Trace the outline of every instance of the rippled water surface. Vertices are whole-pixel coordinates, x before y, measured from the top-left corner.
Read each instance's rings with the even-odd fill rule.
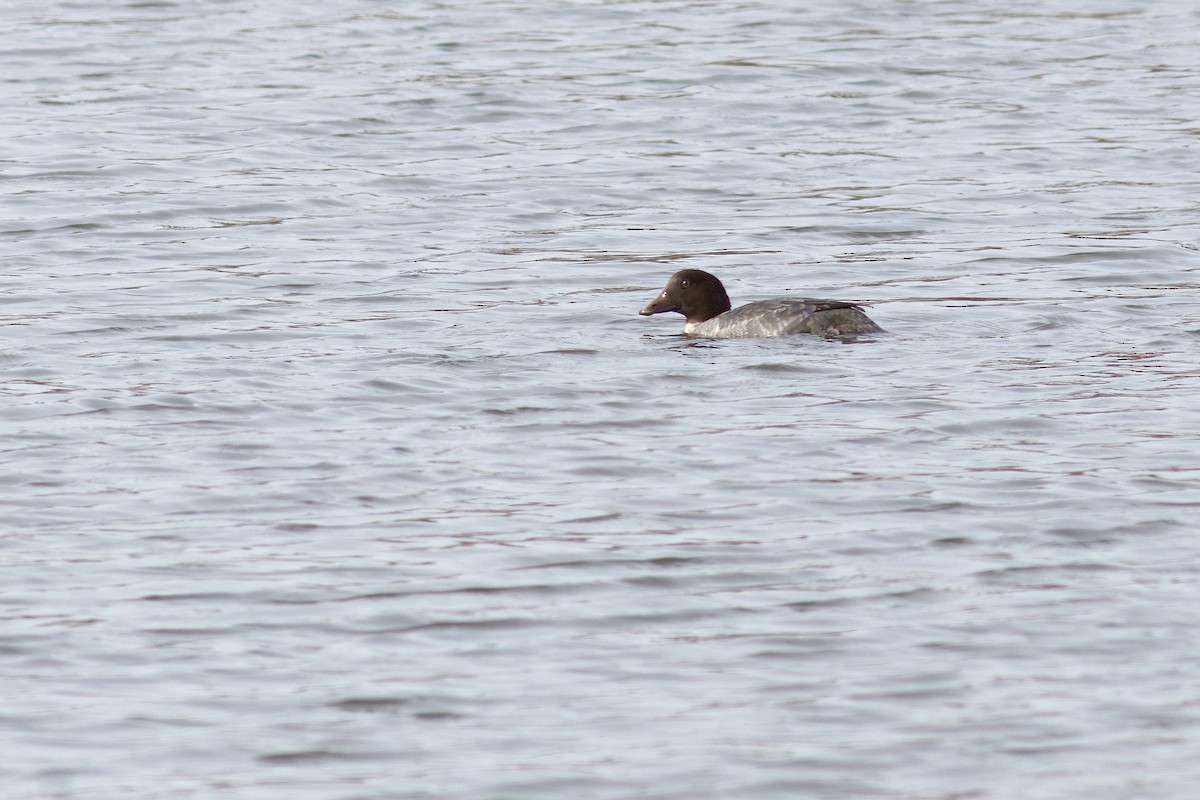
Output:
[[[815,798],[1193,798],[1200,775],[1200,457],[1200,9],[1180,2],[655,2],[10,2],[0,37],[3,110],[0,317],[1,778],[6,798],[580,799]],[[684,265],[720,274],[737,302],[789,293],[864,301],[888,334],[861,339],[685,340],[680,317],[635,314]]]

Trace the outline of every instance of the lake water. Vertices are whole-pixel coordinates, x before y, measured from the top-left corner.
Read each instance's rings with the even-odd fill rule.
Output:
[[[76,2],[10,2],[0,39],[3,185],[0,380],[0,777],[6,798],[384,800],[701,800],[711,798],[1194,798],[1200,775],[1200,65],[1200,8],[1180,2],[688,2]],[[682,318],[635,313],[683,266],[716,272],[738,302],[790,293],[866,302],[887,334],[847,343],[811,337],[705,342],[681,337]]]

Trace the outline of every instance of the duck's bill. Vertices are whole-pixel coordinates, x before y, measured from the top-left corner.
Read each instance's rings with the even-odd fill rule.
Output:
[[[656,314],[677,311],[677,307],[666,297],[660,296],[653,301],[641,310],[639,314],[643,316],[648,316]]]

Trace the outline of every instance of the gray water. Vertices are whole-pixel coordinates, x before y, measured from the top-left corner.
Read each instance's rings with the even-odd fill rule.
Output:
[[[1194,798],[1200,774],[1200,408],[1200,8],[1181,2],[698,2],[43,2],[10,2],[0,36],[3,184],[0,381],[0,784],[5,798],[573,799],[822,798]],[[866,302],[887,334],[844,343],[814,337],[708,342],[681,337],[682,318],[635,314],[684,265],[718,273],[737,302],[791,293]]]

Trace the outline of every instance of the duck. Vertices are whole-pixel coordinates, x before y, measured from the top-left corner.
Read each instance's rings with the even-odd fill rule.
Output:
[[[883,332],[882,328],[869,318],[859,305],[848,302],[802,298],[777,298],[748,303],[733,310],[726,289],[716,276],[699,269],[684,269],[673,274],[660,294],[638,313],[643,316],[672,312],[685,316],[684,334],[691,337],[720,339],[727,338],[773,337],[802,333],[831,337],[846,337]]]

